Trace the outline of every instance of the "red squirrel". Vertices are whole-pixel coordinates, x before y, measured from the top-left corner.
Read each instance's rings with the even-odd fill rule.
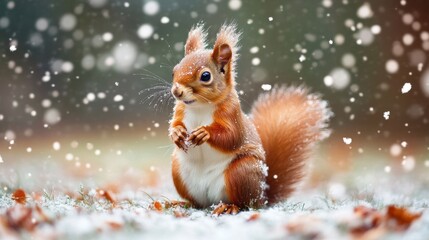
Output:
[[[176,100],[173,117],[170,122],[169,134],[176,147],[172,156],[172,173],[174,184],[180,196],[199,209],[220,203],[213,213],[236,213],[242,208],[252,207],[257,208],[284,200],[293,192],[298,182],[303,178],[305,165],[314,144],[328,136],[327,122],[332,114],[326,101],[322,101],[319,95],[312,94],[304,87],[293,87],[279,86],[266,93],[260,95],[252,107],[250,115],[245,115],[241,109],[239,97],[235,88],[236,82],[236,63],[238,56],[238,43],[240,35],[234,24],[224,24],[217,35],[213,49],[206,49],[206,40],[207,34],[201,23],[190,30],[185,46],[185,57],[173,68],[173,82],[171,91]]]

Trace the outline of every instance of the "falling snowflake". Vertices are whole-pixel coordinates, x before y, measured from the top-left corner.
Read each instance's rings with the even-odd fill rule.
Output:
[[[115,102],[119,102],[123,100],[123,96],[121,95],[115,95],[113,99]]]
[[[383,113],[383,117],[387,120],[389,119],[390,115],[390,111],[387,111]]]
[[[408,93],[411,89],[412,87],[411,83],[405,83],[402,88],[401,90],[402,94]]]
[[[408,157],[405,157],[401,163],[403,168],[406,172],[408,172],[412,171],[415,167],[415,158],[411,156],[406,156]]]
[[[352,142],[352,138],[344,137],[343,136],[343,141],[346,145],[350,145]]]
[[[397,61],[392,59],[391,59],[386,62],[385,67],[387,72],[392,74],[397,72],[399,69],[399,65]]]
[[[358,9],[357,14],[357,16],[360,18],[364,19],[371,18],[373,16],[373,12],[369,3],[365,3]]]
[[[264,91],[268,91],[272,89],[272,86],[269,84],[262,84],[261,87]]]

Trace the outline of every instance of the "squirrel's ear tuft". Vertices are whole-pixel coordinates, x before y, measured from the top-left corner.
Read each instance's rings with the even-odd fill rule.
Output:
[[[231,61],[231,68],[233,69],[235,65],[235,61],[237,60],[239,47],[238,44],[240,37],[241,33],[237,31],[237,26],[233,23],[231,24],[224,24],[221,28],[217,36],[214,46],[212,56],[213,60],[217,63],[220,64],[222,68]]]
[[[188,38],[185,45],[185,55],[187,55],[195,51],[205,49],[206,47],[206,42],[207,33],[204,29],[204,25],[201,23],[199,23],[191,29],[188,35]]]

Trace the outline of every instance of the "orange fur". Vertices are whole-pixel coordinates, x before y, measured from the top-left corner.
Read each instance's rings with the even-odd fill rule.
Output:
[[[185,127],[183,123],[184,113],[184,104],[182,103],[177,103],[174,109],[173,119],[170,124],[171,129],[172,128],[176,127],[180,125],[180,126]]]
[[[192,28],[189,33],[187,41],[185,45],[185,55],[187,55],[195,51],[202,49],[204,49],[206,46],[205,40],[207,35],[203,28],[203,24],[198,24],[198,25]]]
[[[240,207],[259,207],[263,205],[265,199],[263,189],[260,185],[265,181],[265,177],[260,170],[260,160],[259,160],[253,156],[239,156],[231,163],[225,171],[225,185],[227,194],[230,201]]]
[[[288,88],[284,87],[275,88],[271,93],[261,95],[252,108],[253,121],[261,138],[264,149],[266,152],[266,163],[269,167],[267,181],[269,188],[267,192],[267,196],[270,203],[275,203],[288,197],[294,190],[296,185],[302,178],[304,174],[304,168],[314,143],[328,136],[328,131],[326,130],[327,122],[331,114],[327,107],[326,102],[320,100],[319,96],[309,94],[307,89],[302,87],[296,88],[292,87]]]
[[[196,198],[207,205],[207,194],[209,190],[218,191],[219,195],[228,197],[229,202],[241,207],[249,206],[260,207],[267,199],[269,203],[275,203],[288,197],[304,174],[304,167],[314,143],[328,135],[326,130],[327,122],[331,114],[326,104],[319,96],[310,94],[304,87],[276,87],[271,92],[261,95],[252,108],[252,118],[249,118],[242,112],[238,95],[235,89],[235,67],[238,56],[238,42],[240,35],[236,30],[235,25],[223,25],[218,34],[213,49],[205,49],[206,33],[200,24],[190,31],[185,48],[185,57],[173,68],[173,86],[172,91],[177,100],[170,129],[173,133],[176,150],[173,156],[173,179],[177,190],[181,196],[197,206]],[[216,188],[210,189],[212,183],[199,187],[200,176],[196,174],[194,179],[180,177],[178,155],[183,166],[201,167],[201,172],[209,174],[214,171],[209,167],[216,166],[219,174],[212,175]],[[201,119],[195,118],[195,112],[187,110],[197,108],[215,107],[208,126],[198,126],[194,129],[188,129],[188,136],[183,132],[184,122],[194,128]],[[192,145],[209,144],[211,148],[205,155],[200,152],[190,158],[186,157],[188,147],[192,149]],[[225,162],[225,164],[211,165],[210,158]],[[202,79],[203,72],[210,72],[210,81]],[[223,172],[224,186],[218,187]],[[188,190],[183,179],[188,183],[188,187],[199,186]],[[188,146],[183,145],[185,140],[192,143]],[[208,124],[203,111],[203,116],[204,124]],[[216,158],[211,157],[217,154],[221,155]],[[266,171],[266,165],[268,165],[268,177]],[[195,122],[186,121],[193,118]],[[189,163],[189,159],[195,162]]]
[[[244,138],[242,114],[239,103],[238,104],[238,99],[231,100],[235,98],[233,96],[229,96],[228,101],[224,101],[217,105],[213,116],[214,122],[210,125],[205,128],[210,134],[211,138],[207,141],[211,146],[221,151],[226,152],[237,152],[243,143]]]

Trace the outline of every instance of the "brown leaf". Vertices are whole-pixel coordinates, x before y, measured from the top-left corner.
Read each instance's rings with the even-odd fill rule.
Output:
[[[112,229],[114,230],[118,230],[122,229],[123,225],[124,224],[116,221],[113,221],[109,220],[111,221],[106,221],[107,225]]]
[[[167,209],[177,207],[188,208],[190,207],[190,203],[189,202],[173,200],[171,201],[165,201],[164,203],[164,207]]]
[[[260,218],[260,214],[259,213],[255,213],[251,215],[247,220],[247,222],[250,222],[258,220]]]
[[[371,208],[361,205],[360,206],[356,206],[354,209],[354,213],[362,217],[366,217],[370,215],[371,214],[376,211],[375,209]]]
[[[172,203],[171,201],[165,201],[164,204],[165,209],[169,209],[175,207]]]
[[[111,203],[115,205],[117,201],[116,202],[116,198],[113,193],[107,190],[98,190],[99,194]]]
[[[387,219],[395,222],[398,230],[406,230],[413,222],[421,217],[422,213],[423,212],[417,213],[412,213],[407,209],[402,207],[398,207],[393,205],[389,205],[386,213]]]
[[[158,201],[154,201],[153,204],[153,208],[158,211],[162,211],[162,204]]]
[[[186,213],[178,210],[174,210],[173,213],[176,218],[183,218],[188,216]]]
[[[350,229],[351,233],[357,235],[361,235],[365,234],[370,231],[372,231],[380,227],[383,221],[383,215],[375,209],[360,205],[354,208],[354,213],[358,216],[361,221],[361,222],[358,226],[354,226],[354,227]]]
[[[12,195],[12,200],[16,201],[17,203],[22,204],[24,205],[26,202],[26,195],[25,191],[21,189],[17,189]]]
[[[8,224],[11,229],[17,230],[24,229],[28,231],[32,231],[35,227],[37,223],[33,222],[32,219],[33,211],[30,207],[26,207],[21,205],[16,205],[6,210],[6,219]]]

